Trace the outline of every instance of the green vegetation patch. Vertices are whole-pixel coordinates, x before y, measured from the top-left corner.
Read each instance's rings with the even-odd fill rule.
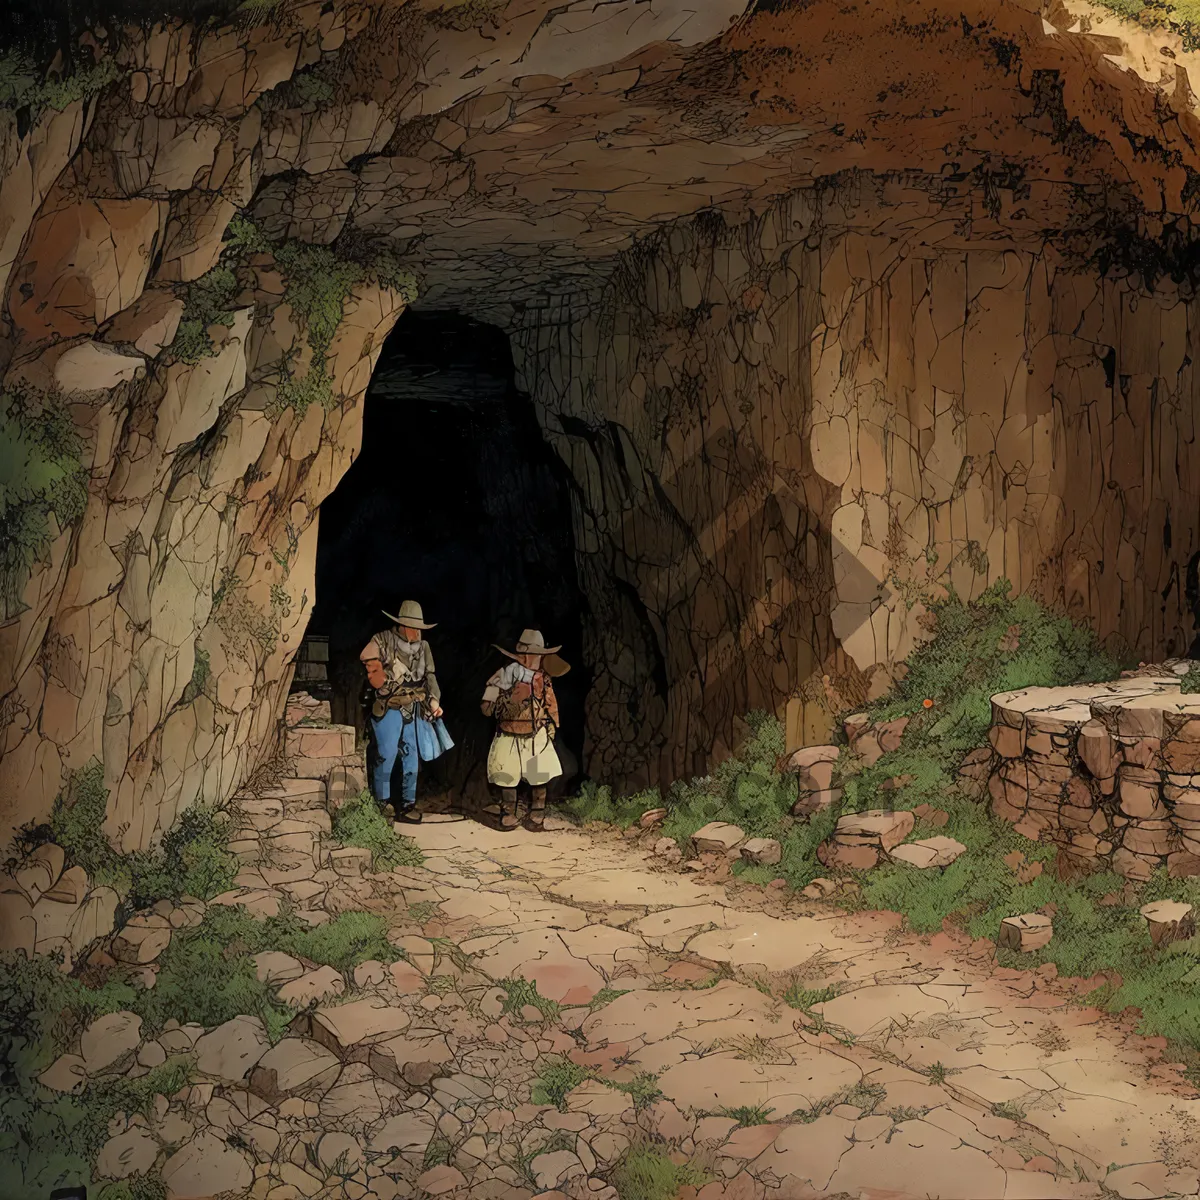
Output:
[[[1172,30],[1182,38],[1185,51],[1193,51],[1200,47],[1200,0],[1094,0],[1101,6],[1128,20],[1136,22],[1147,28],[1164,28]]]
[[[701,1188],[715,1177],[698,1163],[675,1164],[661,1148],[648,1143],[632,1145],[613,1170],[611,1181],[617,1189],[621,1200],[674,1200],[683,1186]]]
[[[4,1163],[5,1196],[18,1200],[44,1200],[52,1188],[91,1183],[94,1161],[108,1136],[108,1123],[118,1113],[148,1112],[156,1095],[173,1095],[187,1083],[192,1063],[187,1057],[175,1057],[138,1079],[93,1080],[78,1096],[51,1092],[37,1083],[37,1076],[68,1048],[84,1027],[98,1016],[134,1007],[138,992],[119,980],[93,990],[62,972],[52,958],[3,951],[0,955],[0,1162]],[[158,1181],[152,1176],[131,1183],[134,1200],[149,1200]]]
[[[531,1102],[536,1105],[554,1105],[562,1111],[566,1111],[566,1100],[568,1093],[585,1081],[596,1077],[594,1071],[565,1058],[556,1057],[545,1060],[531,1090]]]
[[[201,925],[176,932],[161,959],[155,987],[137,998],[136,1004],[151,1029],[159,1029],[169,1019],[215,1026],[243,1013],[260,1017],[274,1041],[281,1035],[296,1012],[278,1000],[270,987],[258,979],[252,956],[266,950],[280,951],[315,964],[331,966],[348,978],[359,963],[370,960],[391,964],[403,956],[386,938],[387,923],[382,917],[362,912],[346,912],[321,926],[309,926],[292,911],[282,910],[278,916],[259,920],[235,905],[209,907]]]
[[[369,849],[372,853],[372,869],[377,872],[388,871],[401,866],[415,867],[422,864],[424,856],[414,841],[397,833],[368,791],[364,790],[358,797],[350,799],[334,813],[332,825],[332,836],[345,846]]]
[[[82,64],[68,75],[52,75],[40,71],[32,59],[17,51],[0,55],[0,108],[29,109],[35,118],[46,110],[64,111],[70,104],[98,94],[125,74],[115,61],[107,57],[91,64]]]
[[[315,402],[329,410],[335,402],[328,370],[328,354],[348,300],[356,287],[368,281],[396,292],[410,302],[416,296],[416,278],[386,249],[352,243],[340,248],[290,241],[276,242],[263,235],[253,223],[243,218],[234,218],[227,232],[226,255],[236,259],[259,253],[271,253],[286,283],[284,301],[304,323],[312,358],[304,375],[296,377],[290,364],[283,364],[283,376],[274,406],[279,413],[292,406],[299,415]]]
[[[558,1003],[541,995],[535,983],[518,976],[499,981],[498,986],[505,991],[506,997],[503,1006],[503,1012],[520,1014],[523,1008],[530,1006],[536,1008],[542,1015],[544,1019],[552,1020],[558,1017],[561,1011]]]
[[[108,791],[104,786],[102,765],[95,761],[67,776],[65,786],[54,801],[48,825],[23,830],[18,847],[26,850],[43,841],[54,841],[64,850],[68,864],[81,866],[97,886],[109,886],[118,892],[128,910],[147,908],[162,899],[177,902],[186,896],[206,900],[230,889],[239,869],[238,860],[228,849],[232,819],[230,811],[198,805],[185,810],[157,847],[122,855],[112,846],[102,828],[107,814]]]
[[[233,303],[240,289],[235,269],[227,262],[222,262],[188,285],[185,294],[185,307],[169,352],[176,358],[186,363],[198,363],[202,358],[214,356],[217,352],[207,331],[212,325],[231,326],[234,320]]]
[[[45,558],[56,535],[79,521],[86,510],[88,473],[82,462],[85,447],[68,411],[56,402],[24,392],[0,391],[0,621],[6,621],[23,611],[22,593],[35,564]]]

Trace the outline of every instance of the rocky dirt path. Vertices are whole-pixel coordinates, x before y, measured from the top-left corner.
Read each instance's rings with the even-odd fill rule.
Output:
[[[483,1040],[502,1045],[517,1037],[536,1073],[542,1053],[559,1052],[598,1075],[567,1092],[564,1113],[519,1105],[512,1114],[524,1146],[537,1139],[537,1130],[570,1131],[575,1144],[530,1160],[540,1185],[562,1188],[576,1176],[599,1192],[613,1158],[633,1139],[649,1135],[677,1160],[697,1163],[716,1179],[700,1195],[1007,1197],[1195,1196],[1200,1104],[1174,1071],[1156,1063],[1163,1046],[1072,1000],[1080,982],[993,968],[990,944],[903,934],[892,914],[849,914],[772,889],[708,884],[657,868],[652,857],[620,839],[561,828],[541,834],[495,832],[470,822],[426,824],[415,834],[427,856],[405,899],[437,905],[432,923],[493,980],[522,977],[562,1008],[552,1020],[526,1008],[485,1028]],[[613,1083],[633,1088],[639,1078],[662,1096],[638,1109]],[[479,1173],[458,1165],[472,1194],[490,1194]],[[523,1083],[508,1091],[509,1099],[524,1099]]]
[[[155,1166],[171,1200],[240,1195],[266,1200],[397,1198],[631,1200],[863,1197],[1020,1198],[1197,1196],[1200,1100],[1159,1057],[1163,1046],[1077,1001],[1083,982],[995,969],[990,943],[904,934],[891,914],[841,912],[830,903],[663,866],[644,840],[566,826],[508,834],[444,815],[405,829],[423,848],[424,865],[373,873],[367,852],[324,848],[320,785],[295,779],[249,814],[258,840],[291,845],[244,869],[237,891],[214,901],[269,914],[285,895],[311,926],[352,910],[384,915],[403,961],[361,963],[348,978],[273,950],[256,956],[257,973],[301,1013],[273,1046],[258,1018],[243,1015],[213,1029],[178,1025],[148,1039],[130,1013],[104,1017],[82,1036],[81,1062],[142,1063],[185,1050],[194,1055],[194,1081],[178,1095],[156,1098],[152,1111],[115,1118],[99,1160],[100,1174],[117,1178]],[[294,841],[320,832],[316,855]]]

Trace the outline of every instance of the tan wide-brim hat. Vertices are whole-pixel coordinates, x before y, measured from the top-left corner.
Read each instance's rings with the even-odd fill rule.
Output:
[[[423,616],[423,612],[420,604],[414,601],[404,601],[401,606],[397,615],[388,614],[385,609],[383,613],[390,620],[399,625],[411,628],[425,630],[435,628],[437,623],[425,623]]]
[[[539,630],[525,629],[522,634],[514,650],[509,650],[497,644],[495,646],[501,653],[515,660],[521,655],[526,654],[536,655],[542,658],[542,669],[555,678],[564,674],[571,668],[557,653],[562,646],[546,646],[543,636]]]

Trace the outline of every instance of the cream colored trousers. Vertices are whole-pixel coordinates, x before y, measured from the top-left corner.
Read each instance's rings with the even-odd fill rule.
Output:
[[[523,780],[532,786],[543,786],[563,773],[549,730],[544,728],[531,735],[496,734],[491,744],[487,761],[488,782],[502,788],[514,788]]]

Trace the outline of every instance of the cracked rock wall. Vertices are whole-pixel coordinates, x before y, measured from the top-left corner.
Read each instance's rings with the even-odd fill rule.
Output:
[[[971,598],[1002,577],[1091,622],[1110,646],[1145,657],[1186,651],[1196,631],[1185,585],[1189,561],[1200,547],[1200,467],[1194,455],[1193,380],[1197,306],[1169,284],[1150,294],[1070,260],[1021,227],[970,241],[970,219],[987,198],[899,178],[849,177],[836,188],[800,193],[733,228],[707,219],[678,224],[623,260],[607,289],[586,303],[528,312],[513,338],[518,364],[548,437],[572,472],[580,579],[591,605],[589,659],[598,671],[588,715],[591,772],[637,785],[701,771],[736,742],[741,714],[760,707],[786,718],[792,743],[819,739],[835,709],[881,691],[921,636],[925,604],[949,588]],[[1047,193],[1043,213],[1063,199]]]
[[[80,520],[60,528],[51,515],[50,541],[0,628],[0,834],[45,817],[67,774],[99,758],[110,795],[106,830],[123,851],[146,847],[190,804],[223,801],[274,748],[295,651],[312,606],[318,508],[359,450],[362,400],[381,343],[404,306],[399,293],[365,282],[352,289],[325,357],[332,403],[284,408],[275,403],[282,361],[299,374],[311,353],[306,322],[284,301],[284,280],[270,253],[255,254],[240,266],[230,309],[204,331],[212,350],[190,362],[172,348],[190,285],[217,263],[230,219],[250,199],[261,168],[256,95],[291,71],[333,28],[313,8],[311,28],[284,36],[268,29],[192,43],[189,32],[161,33],[137,48],[130,91],[104,104],[84,100],[45,115],[22,136],[12,112],[0,112],[0,151],[8,168],[0,185],[0,282],[6,293],[3,371],[5,407],[17,392],[65,407],[80,441],[86,499]]]

